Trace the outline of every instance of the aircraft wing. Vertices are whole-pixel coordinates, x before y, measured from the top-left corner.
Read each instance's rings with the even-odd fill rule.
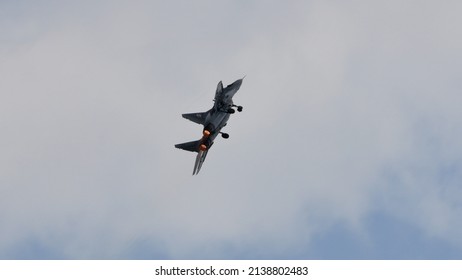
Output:
[[[187,119],[193,122],[204,125],[206,121],[206,118],[210,110],[206,112],[194,113],[192,113],[182,114],[183,118]]]
[[[197,175],[199,172],[205,159],[208,152],[208,150],[202,151],[203,150],[199,150],[199,151],[196,158],[195,164],[194,166],[193,175]]]

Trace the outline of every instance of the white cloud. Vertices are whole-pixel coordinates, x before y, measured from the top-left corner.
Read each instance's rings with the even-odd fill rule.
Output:
[[[316,1],[291,4],[274,2],[269,4],[224,2],[221,6],[213,2],[171,4],[145,2],[100,3],[94,10],[86,3],[69,7],[63,5],[33,12],[34,33],[19,21],[9,17],[10,30],[0,29],[7,39],[6,48],[0,48],[0,81],[1,103],[0,175],[1,181],[0,248],[11,250],[26,240],[38,240],[49,250],[70,258],[122,258],[140,243],[150,244],[171,258],[286,257],[310,245],[311,237],[338,223],[346,223],[355,233],[367,235],[363,220],[373,211],[387,212],[422,229],[426,234],[462,246],[457,238],[462,227],[456,220],[460,213],[458,183],[461,153],[458,103],[460,31],[452,29],[459,22],[456,2],[421,4],[414,1],[378,3],[355,1],[349,3]],[[199,137],[199,126],[181,119],[180,113],[208,110],[216,83],[221,79],[227,84],[244,75],[248,75],[234,101],[244,106],[244,112],[233,116],[226,130],[232,135],[228,141],[218,139],[199,176],[190,177],[194,155],[173,149],[173,144]],[[11,38],[17,30],[24,30],[20,41]]]

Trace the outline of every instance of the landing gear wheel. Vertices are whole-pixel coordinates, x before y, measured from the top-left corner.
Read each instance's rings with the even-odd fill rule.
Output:
[[[242,112],[243,108],[242,106],[238,106],[237,109],[238,112]]]
[[[224,139],[228,139],[229,138],[229,134],[225,133],[221,133],[221,135]]]

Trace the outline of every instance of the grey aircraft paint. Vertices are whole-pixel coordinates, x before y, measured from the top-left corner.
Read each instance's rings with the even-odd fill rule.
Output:
[[[203,125],[203,137],[196,141],[187,142],[175,145],[176,148],[198,153],[196,159],[193,171],[193,175],[198,174],[210,148],[211,148],[217,135],[221,133],[224,138],[228,138],[229,135],[220,131],[227,123],[231,114],[235,113],[235,109],[236,107],[238,112],[242,111],[242,106],[238,106],[234,105],[232,98],[239,89],[244,78],[238,80],[224,88],[221,81],[218,83],[215,95],[214,106],[209,110],[205,112],[182,114],[183,117],[193,122]]]

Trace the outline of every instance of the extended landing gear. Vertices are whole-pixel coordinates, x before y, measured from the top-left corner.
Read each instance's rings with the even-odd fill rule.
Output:
[[[238,112],[242,112],[243,108],[242,106],[232,105],[232,107],[236,107]]]
[[[232,109],[234,108],[238,108],[237,109],[238,112],[242,112],[243,108],[242,106],[232,105],[231,106],[232,108],[228,108],[227,110],[222,110],[222,111],[227,113],[229,114],[233,114],[235,113],[235,109]]]
[[[221,136],[225,139],[228,139],[229,138],[229,134],[221,132],[220,131]]]

